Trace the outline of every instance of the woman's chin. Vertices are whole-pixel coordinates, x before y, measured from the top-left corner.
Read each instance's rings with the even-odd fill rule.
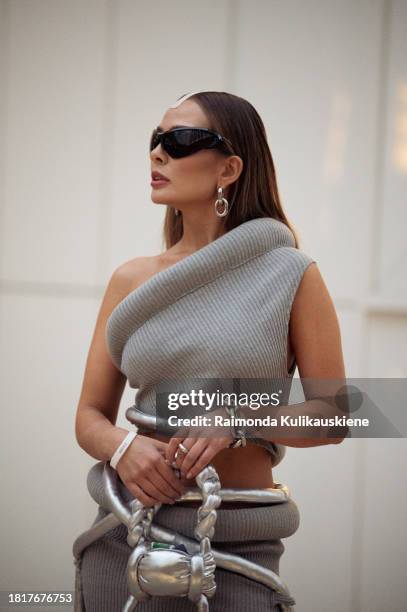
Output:
[[[164,195],[162,196],[157,192],[153,189],[151,194],[151,198],[152,202],[158,204],[162,204],[171,205],[168,200],[168,198],[165,198]]]

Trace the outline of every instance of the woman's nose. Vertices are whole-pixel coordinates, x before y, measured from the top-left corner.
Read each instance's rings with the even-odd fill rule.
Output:
[[[150,158],[155,160],[156,159],[163,160],[165,156],[165,153],[161,146],[161,144],[159,144],[151,151],[150,156]]]

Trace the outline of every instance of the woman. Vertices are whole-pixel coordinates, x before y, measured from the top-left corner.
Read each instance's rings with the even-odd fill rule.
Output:
[[[103,462],[110,461],[129,431],[115,426],[119,405],[126,381],[138,390],[138,406],[153,414],[156,386],[161,378],[226,377],[259,378],[293,376],[297,364],[301,378],[344,378],[344,370],[339,327],[333,304],[314,259],[298,249],[297,239],[282,209],[273,162],[262,121],[250,102],[225,92],[196,92],[183,96],[167,110],[151,138],[152,202],[167,206],[164,230],[166,250],[157,256],[135,258],[119,266],[112,275],[100,309],[88,357],[76,420],[76,434],[79,445],[91,456]],[[234,436],[173,437],[155,432],[136,435],[115,466],[121,481],[128,492],[146,506],[161,504],[156,520],[182,532],[184,524],[192,524],[199,502],[177,501],[194,481],[196,475],[209,463],[216,468],[222,487],[269,489],[275,486],[271,467],[281,459],[281,445],[302,446],[337,442],[341,440],[247,440],[246,446],[231,447]],[[258,509],[249,503],[224,501],[218,513],[219,533],[229,535],[213,544],[279,572],[279,559],[284,549],[280,538],[290,535],[298,528],[298,512],[294,502]],[[127,600],[126,565],[129,555],[125,526],[119,526],[85,550],[80,568],[85,609],[99,612],[121,610]],[[278,610],[282,600],[267,587],[231,572],[216,570],[217,591],[210,603],[210,610]],[[140,611],[176,611],[196,609],[186,598],[165,601],[155,598],[139,604]],[[95,522],[108,513],[101,506]],[[280,531],[273,531],[277,512]],[[175,466],[181,470],[181,478],[176,478]]]

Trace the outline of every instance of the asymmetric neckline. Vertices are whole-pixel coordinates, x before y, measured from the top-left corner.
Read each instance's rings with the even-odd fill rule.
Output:
[[[179,272],[183,274],[185,266],[193,265],[211,253],[215,254],[223,252],[224,248],[227,249],[229,242],[235,244],[238,239],[245,239],[250,236],[252,229],[256,231],[261,224],[264,229],[274,230],[260,237],[257,230],[255,238],[260,238],[256,244],[251,243],[250,256],[245,258],[239,263],[242,263],[253,256],[261,254],[280,246],[295,246],[293,235],[290,229],[283,223],[273,218],[265,217],[249,220],[230,230],[224,234],[173,264],[157,272],[141,283],[127,294],[115,307],[112,311],[108,320],[113,316],[116,310],[120,309],[123,303],[132,298],[137,292],[142,291],[151,285],[165,281],[174,275]],[[249,244],[241,242],[242,249],[247,248]],[[236,253],[233,252],[232,264]],[[242,253],[243,258],[246,254]]]
[[[268,216],[249,220],[228,231],[209,243],[173,264],[154,274],[131,291],[115,306],[107,320],[106,327],[106,339],[114,337],[114,356],[117,364],[130,331],[135,330],[152,316],[184,295],[201,287],[231,269],[239,266],[253,258],[280,247],[296,247],[292,231],[282,222]]]

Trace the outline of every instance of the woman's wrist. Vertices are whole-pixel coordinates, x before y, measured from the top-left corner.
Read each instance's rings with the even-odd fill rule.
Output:
[[[105,435],[103,440],[101,440],[101,449],[105,458],[104,457],[104,461],[110,461],[114,454],[118,448],[122,443],[128,434],[129,430],[119,427],[113,426],[111,430]]]
[[[105,462],[109,461],[116,450],[132,428],[130,424],[128,429],[116,426],[103,414],[95,408],[90,406],[86,406],[81,409],[77,418],[76,427],[76,434],[77,440],[81,448],[92,457],[100,461]]]
[[[138,431],[138,427],[133,431],[129,431],[124,439],[120,444],[114,453],[110,460],[110,466],[116,470],[117,465],[137,435]]]

